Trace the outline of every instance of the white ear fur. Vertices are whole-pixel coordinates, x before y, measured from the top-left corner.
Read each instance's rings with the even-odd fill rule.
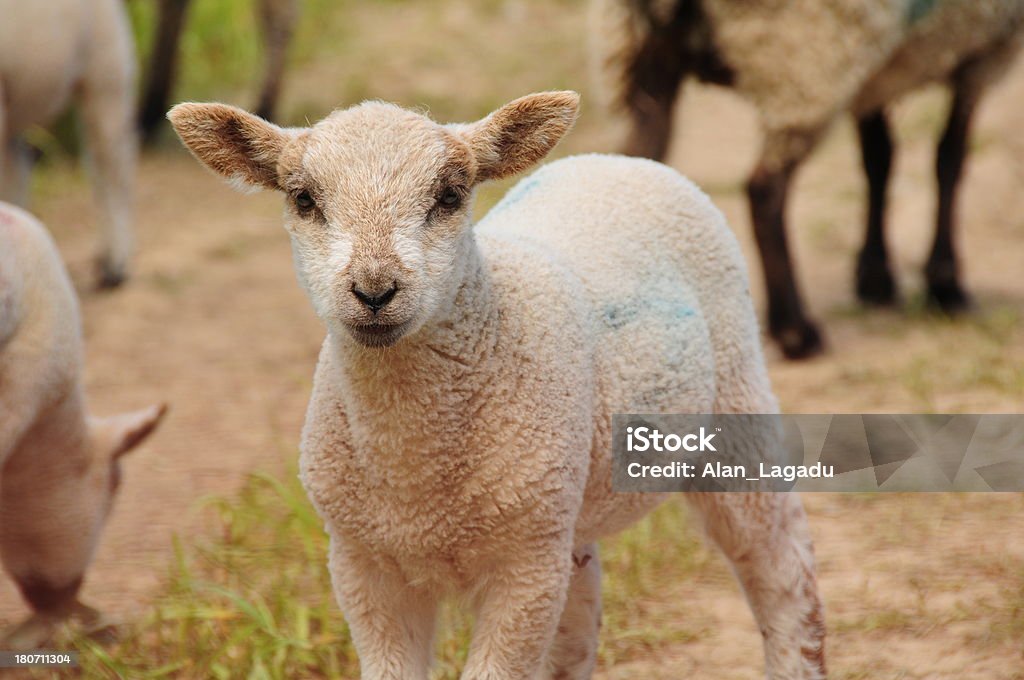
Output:
[[[477,181],[501,178],[524,170],[538,162],[550,152],[573,125],[578,115],[580,97],[575,91],[557,91],[531,94],[515,100],[498,109],[477,123],[453,128],[468,141],[475,155],[478,164]]]
[[[279,189],[277,163],[282,151],[295,132],[277,126],[239,108],[219,103],[181,103],[172,108],[167,116],[179,137],[194,156],[212,170],[225,177],[237,188],[264,188]]]

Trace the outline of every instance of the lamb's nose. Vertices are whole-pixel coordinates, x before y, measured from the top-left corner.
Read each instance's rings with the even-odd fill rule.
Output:
[[[378,312],[386,306],[394,297],[398,289],[396,283],[392,282],[389,288],[383,292],[372,291],[368,292],[361,290],[358,286],[354,285],[352,289],[353,295],[364,305],[374,313]]]

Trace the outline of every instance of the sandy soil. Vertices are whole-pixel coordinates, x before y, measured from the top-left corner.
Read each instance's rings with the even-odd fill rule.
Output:
[[[181,152],[146,157],[139,175],[139,252],[135,279],[121,291],[100,294],[91,290],[92,219],[89,186],[78,173],[62,167],[50,170],[36,191],[36,208],[52,227],[82,295],[88,351],[87,386],[95,412],[104,414],[165,400],[173,407],[161,431],[126,463],[126,483],[85,588],[86,599],[127,620],[140,614],[164,574],[174,533],[186,537],[203,529],[197,501],[210,494],[231,494],[255,468],[279,472],[294,457],[322,329],[295,283],[285,234],[278,224],[279,202],[273,195],[240,196],[207,174]],[[974,316],[952,323],[914,312],[933,214],[931,157],[945,102],[937,91],[919,96],[895,112],[903,147],[892,192],[891,239],[908,310],[861,313],[851,295],[853,256],[861,234],[863,185],[850,125],[840,124],[800,176],[792,213],[800,275],[811,308],[826,325],[831,350],[824,358],[788,365],[770,350],[772,376],[787,412],[1022,411],[1024,402],[1024,63],[987,99],[978,122],[974,156],[964,185],[961,242],[966,279],[979,305]],[[806,496],[820,563],[820,586],[826,602],[831,666],[837,678],[1024,678],[1024,641],[1009,626],[1012,602],[1024,602],[1024,496],[982,495]],[[601,669],[600,678],[757,677],[762,664],[756,630],[736,587],[718,562],[694,579],[672,583],[652,607],[705,633],[651,657]],[[753,255],[742,184],[758,144],[752,111],[726,92],[697,88],[687,91],[671,162],[706,188],[723,208],[749,255]],[[610,139],[594,106],[567,149],[588,150]],[[0,579],[0,627],[25,613],[10,582]],[[759,271],[753,263],[754,289],[761,300]]]

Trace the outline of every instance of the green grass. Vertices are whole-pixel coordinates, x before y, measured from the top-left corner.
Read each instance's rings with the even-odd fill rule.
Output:
[[[179,99],[225,96],[225,91],[248,91],[250,100],[254,100],[263,68],[263,39],[258,20],[258,0],[192,0],[188,9],[179,47],[179,62],[177,91]],[[302,0],[299,18],[289,52],[289,65],[294,67],[310,59],[311,48],[327,38],[323,33],[325,27],[335,26],[333,19],[346,10],[347,2],[335,0]],[[148,58],[155,40],[158,20],[156,2],[131,2],[127,4],[139,57],[140,71],[143,75],[148,67]]]
[[[214,519],[215,531],[190,547],[176,540],[175,555],[164,590],[156,597],[147,618],[124,630],[115,646],[102,647],[89,640],[78,640],[84,674],[91,678],[248,678],[351,677],[357,674],[356,659],[343,618],[332,600],[326,564],[327,541],[320,522],[293,475],[285,482],[260,474],[253,475],[235,500],[216,499],[205,502]]]
[[[261,679],[358,677],[358,661],[343,617],[334,600],[326,566],[327,538],[294,473],[283,480],[264,474],[253,474],[235,499],[212,499],[202,502],[212,521],[209,535],[177,541],[165,585],[157,593],[144,619],[119,629],[116,641],[104,643],[81,637],[64,640],[80,650],[81,675],[91,678],[240,678]],[[600,659],[605,663],[642,658],[667,645],[700,639],[708,631],[680,623],[665,595],[664,585],[690,580],[713,559],[690,526],[684,505],[672,503],[662,506],[640,524],[602,545],[604,613]],[[434,679],[454,680],[465,662],[471,631],[470,616],[450,602],[441,609]]]

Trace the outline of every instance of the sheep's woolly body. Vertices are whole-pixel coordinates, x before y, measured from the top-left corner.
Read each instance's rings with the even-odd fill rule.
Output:
[[[917,87],[946,78],[964,60],[1015,36],[1024,20],[1024,3],[1019,0],[937,0],[931,4],[914,0],[803,0],[750,3],[734,0],[702,0],[724,59],[737,73],[736,88],[751,99],[761,113],[766,129],[811,128],[848,109],[863,114]],[[932,4],[915,16],[915,7]]]
[[[616,494],[611,492],[610,419],[614,412],[775,412],[740,250],[720,213],[696,187],[662,164],[624,157],[584,156],[556,162],[522,181],[476,228],[481,260],[470,260],[468,274],[449,319],[384,352],[327,339],[322,350],[302,443],[301,476],[333,539],[332,576],[347,612],[379,604],[363,592],[352,566],[395,577],[408,601],[454,592],[465,595],[485,591],[509,568],[535,579],[534,592],[557,593],[562,572],[523,562],[536,545],[548,544],[554,561],[567,567],[571,551],[629,525],[664,498],[654,494]],[[781,533],[802,536],[807,548],[801,557],[782,559],[778,567],[794,584],[813,583],[813,559],[798,498],[749,494],[724,505],[716,499],[697,499],[703,510],[717,515],[708,524],[731,529],[715,538],[724,547],[757,545]],[[785,677],[816,677],[812,671],[795,671],[822,650],[807,641],[788,639],[769,655],[769,668]],[[817,609],[794,615],[813,622]],[[790,597],[789,584],[771,597]],[[520,634],[545,635],[535,627]]]
[[[181,104],[168,117],[195,155],[225,177],[240,174],[253,184],[273,183],[289,196],[284,221],[292,241],[297,275],[327,328],[301,443],[301,478],[330,535],[331,575],[367,680],[427,679],[438,599],[453,594],[466,598],[476,612],[474,632],[463,676],[483,680],[588,679],[596,659],[600,598],[596,539],[625,527],[665,498],[654,494],[615,494],[611,486],[611,417],[616,412],[773,412],[778,408],[768,383],[741,253],[721,214],[693,184],[658,163],[615,156],[580,156],[556,162],[523,180],[474,228],[469,213],[472,187],[482,179],[499,178],[538,162],[571,126],[579,108],[575,92],[551,92],[521,97],[474,124],[445,126],[391,106],[371,102],[339,111],[306,130],[284,130],[222,104]],[[764,634],[767,672],[773,678],[818,678],[824,674],[822,612],[815,585],[810,538],[798,496],[788,494],[692,494],[710,534],[729,558]],[[264,162],[279,148],[276,166]]]
[[[9,499],[22,492],[12,480],[39,480],[29,485],[34,488],[65,476],[68,471],[89,464],[73,456],[76,446],[67,452],[60,447],[41,447],[46,457],[34,455],[39,450],[34,442],[58,444],[62,438],[73,441],[84,436],[85,423],[79,384],[82,356],[79,313],[75,295],[54,243],[42,225],[24,211],[0,203],[0,313],[0,328],[9,334],[0,348],[0,465],[4,471],[0,486],[0,534],[7,538],[16,532],[14,522],[24,523]],[[46,578],[59,584],[81,576],[79,555],[67,554],[67,561],[57,560],[46,566]],[[8,543],[2,553],[6,565],[17,563],[15,570],[33,561],[29,544],[21,545],[18,550]]]
[[[33,424],[27,418],[64,400],[76,389],[82,358],[79,313],[73,290],[55,246],[43,227],[27,213],[12,206],[0,204],[0,242],[3,246],[0,255],[0,390],[5,408],[0,416],[12,429],[15,419],[22,419],[21,429]],[[0,466],[17,442],[11,435],[13,430],[5,428],[0,435]]]
[[[92,617],[96,612],[77,602],[76,596],[116,492],[120,457],[143,440],[155,427],[165,410],[161,407],[101,420],[88,415],[81,383],[83,353],[79,309],[75,294],[55,245],[43,226],[25,211],[0,202],[0,472],[0,559],[6,572],[12,576],[36,614],[0,642],[6,648],[32,648],[44,644],[55,621],[74,612]]]
[[[458,316],[433,336],[361,361],[368,374],[354,376],[336,368],[336,353],[379,351],[325,343],[303,446],[303,477],[340,532],[356,531],[362,543],[391,553],[414,582],[471,584],[499,554],[481,555],[474,545],[497,532],[521,530],[504,524],[508,509],[517,514],[546,505],[557,515],[573,511],[586,484],[586,501],[576,523],[575,542],[581,545],[629,524],[653,504],[657,496],[610,493],[610,417],[614,412],[773,412],[776,408],[764,369],[741,255],[721,215],[697,188],[658,163],[593,155],[554,163],[520,183],[476,229],[483,263],[459,294]],[[649,197],[638,214],[635,200],[620,201],[622,195]],[[338,497],[335,485],[341,480],[354,492]],[[336,420],[339,413],[346,415],[347,433]],[[351,458],[337,456],[338,450],[351,450]]]
[[[781,0],[750,2],[743,0],[682,0],[659,2],[600,0],[596,13],[598,41],[616,81],[620,81],[648,31],[663,27],[682,5],[697,5],[709,26],[714,48],[734,74],[734,88],[754,103],[767,130],[802,129],[816,130],[842,111],[867,112],[929,82],[945,80],[964,61],[1003,45],[1008,58],[1024,21],[1024,2],[1013,0]],[[679,35],[677,44],[693,49],[691,35]],[[704,26],[687,26],[700,36],[709,29]]]

